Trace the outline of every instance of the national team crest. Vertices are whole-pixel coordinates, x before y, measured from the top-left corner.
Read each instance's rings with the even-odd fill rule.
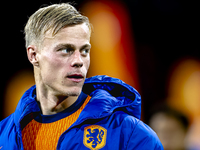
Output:
[[[84,137],[83,141],[84,145],[92,150],[96,150],[100,149],[104,147],[106,143],[107,130],[104,128],[98,125],[90,125],[92,126],[85,127],[84,130]]]

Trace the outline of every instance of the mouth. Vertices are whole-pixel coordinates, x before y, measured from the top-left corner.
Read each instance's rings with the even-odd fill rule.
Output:
[[[84,78],[84,76],[80,74],[70,74],[72,75],[68,75],[67,78],[74,82],[78,82],[77,83],[82,81]]]

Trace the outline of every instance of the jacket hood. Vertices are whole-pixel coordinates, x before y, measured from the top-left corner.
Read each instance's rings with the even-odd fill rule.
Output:
[[[83,92],[93,97],[95,97],[95,99],[102,99],[102,97],[104,97],[104,104],[106,100],[107,100],[107,107],[105,104],[103,105],[102,106],[105,111],[106,114],[110,111],[114,111],[115,109],[119,109],[130,115],[140,119],[141,113],[141,97],[139,93],[132,87],[121,80],[116,78],[109,77],[104,75],[100,75],[89,78],[87,78],[83,87]],[[104,96],[101,95],[103,94]]]
[[[141,111],[141,97],[139,93],[132,87],[125,83],[119,79],[113,78],[107,76],[101,75],[97,76],[96,76],[89,78],[86,79],[82,91],[92,97],[90,101],[83,111],[82,112],[80,118],[85,119],[85,116],[89,116],[89,118],[97,118],[105,116],[113,112],[114,110],[119,109],[123,111],[128,114],[140,119]],[[36,87],[35,85],[26,91],[19,102],[15,112],[14,115],[14,121],[16,125],[20,125],[18,124],[23,120],[28,120],[23,118],[27,115],[29,119],[34,118],[34,114],[37,115],[40,111],[40,109],[35,99],[36,99]]]

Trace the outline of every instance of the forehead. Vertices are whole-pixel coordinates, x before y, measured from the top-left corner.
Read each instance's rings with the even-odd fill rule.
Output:
[[[63,28],[55,35],[53,36],[51,31],[49,31],[45,34],[43,42],[43,46],[47,46],[51,45],[52,46],[56,46],[56,45],[61,43],[66,44],[72,44],[76,46],[80,46],[82,45],[89,44],[90,40],[90,31],[88,27],[85,23],[77,25],[76,25]]]

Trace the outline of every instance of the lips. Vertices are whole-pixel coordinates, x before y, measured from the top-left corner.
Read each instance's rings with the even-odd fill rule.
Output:
[[[67,78],[74,82],[78,82],[77,83],[82,81],[84,78],[85,77],[81,74],[71,74],[67,76]]]

